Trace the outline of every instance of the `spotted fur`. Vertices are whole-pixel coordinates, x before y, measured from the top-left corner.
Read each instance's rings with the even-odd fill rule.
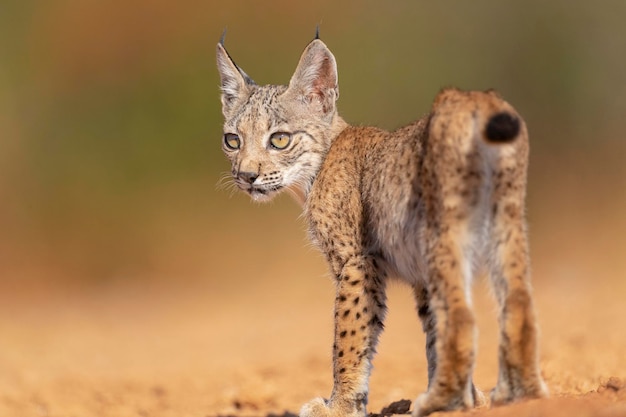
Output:
[[[396,132],[347,125],[335,110],[338,96],[337,71],[334,57],[321,40],[316,39],[308,45],[288,86],[257,86],[230,58],[220,42],[216,51],[221,79],[225,134],[237,135],[239,148],[223,147],[232,164],[232,174],[238,186],[259,201],[269,199],[283,189],[290,189],[303,206],[311,236],[328,260],[336,285],[333,361],[334,388],[328,400],[317,398],[302,407],[301,417],[366,416],[369,371],[386,312],[385,287],[388,277],[397,277],[412,286],[426,338],[426,355],[428,363],[428,390],[416,399],[412,415],[421,416],[440,410],[467,409],[484,403],[484,397],[472,384],[476,340],[475,321],[471,306],[470,283],[481,263],[488,267],[499,308],[500,337],[498,382],[491,394],[492,405],[548,395],[538,367],[537,327],[531,298],[528,249],[524,211],[528,146],[526,126],[517,111],[493,91],[481,92],[446,89],[437,96],[429,114]],[[287,132],[291,138],[289,146],[282,150],[271,148],[270,139],[275,132]]]

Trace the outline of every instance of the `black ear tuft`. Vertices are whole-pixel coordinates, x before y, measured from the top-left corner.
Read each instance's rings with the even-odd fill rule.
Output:
[[[250,86],[255,85],[254,81],[240,68],[234,62],[226,50],[223,44],[224,38],[224,34],[217,45],[216,52],[217,65],[221,83],[220,87],[222,93],[221,98],[223,107],[222,110],[225,115],[229,112],[234,102],[250,93]]]
[[[320,39],[319,32],[319,28],[320,30],[319,23],[316,27],[315,39],[314,37],[315,41],[316,40]]]
[[[220,45],[224,46],[225,36],[226,36],[227,28],[224,28],[223,32],[220,38],[219,43]]]
[[[507,112],[501,112],[491,117],[486,126],[485,135],[488,140],[497,143],[504,143],[509,142],[515,139],[519,133],[520,129],[520,123],[518,118]]]

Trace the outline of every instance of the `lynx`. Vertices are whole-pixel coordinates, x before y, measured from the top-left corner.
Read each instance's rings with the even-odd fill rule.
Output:
[[[286,189],[302,204],[312,240],[326,257],[336,285],[333,358],[334,387],[329,399],[317,398],[302,406],[300,417],[345,416],[365,416],[371,363],[386,312],[385,286],[390,277],[400,278],[411,286],[425,335],[429,387],[413,403],[413,417],[443,410],[461,410],[485,404],[485,397],[472,383],[476,338],[475,321],[471,305],[470,284],[480,264],[487,266],[499,308],[499,373],[496,387],[491,392],[491,405],[548,395],[538,367],[538,333],[531,293],[524,201],[529,147],[525,123],[516,110],[493,91],[482,92],[445,89],[438,94],[428,115],[391,133],[374,127],[349,126],[338,114],[336,104],[339,94],[336,60],[318,36],[306,47],[288,85],[258,85],[229,57],[222,39],[217,46],[217,63],[221,81],[221,99],[224,118],[223,150],[232,165],[232,176],[237,186],[258,201],[267,201]]]

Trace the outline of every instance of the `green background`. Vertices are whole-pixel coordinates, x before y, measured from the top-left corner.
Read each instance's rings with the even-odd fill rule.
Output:
[[[221,152],[221,113],[214,50],[223,29],[228,28],[226,47],[237,62],[258,83],[287,83],[304,48],[320,25],[321,37],[337,57],[340,87],[339,111],[348,122],[394,129],[428,112],[431,101],[441,87],[451,85],[467,89],[497,88],[526,118],[531,136],[529,211],[533,256],[568,270],[577,279],[597,279],[592,272],[599,263],[623,271],[626,228],[626,138],[624,132],[626,113],[626,2],[620,0],[591,2],[553,1],[370,1],[267,2],[58,0],[3,2],[0,6],[0,283],[10,286],[47,285],[105,285],[122,281],[153,282],[202,282],[219,291],[238,281],[236,277],[259,274],[282,261],[309,252],[298,207],[286,195],[267,205],[251,204],[248,198],[218,185],[229,167]]]

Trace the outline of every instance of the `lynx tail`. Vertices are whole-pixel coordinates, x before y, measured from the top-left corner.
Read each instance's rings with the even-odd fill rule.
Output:
[[[495,143],[505,143],[513,141],[518,135],[520,131],[520,122],[518,118],[507,112],[501,112],[492,116],[486,126],[485,135],[488,140]]]

